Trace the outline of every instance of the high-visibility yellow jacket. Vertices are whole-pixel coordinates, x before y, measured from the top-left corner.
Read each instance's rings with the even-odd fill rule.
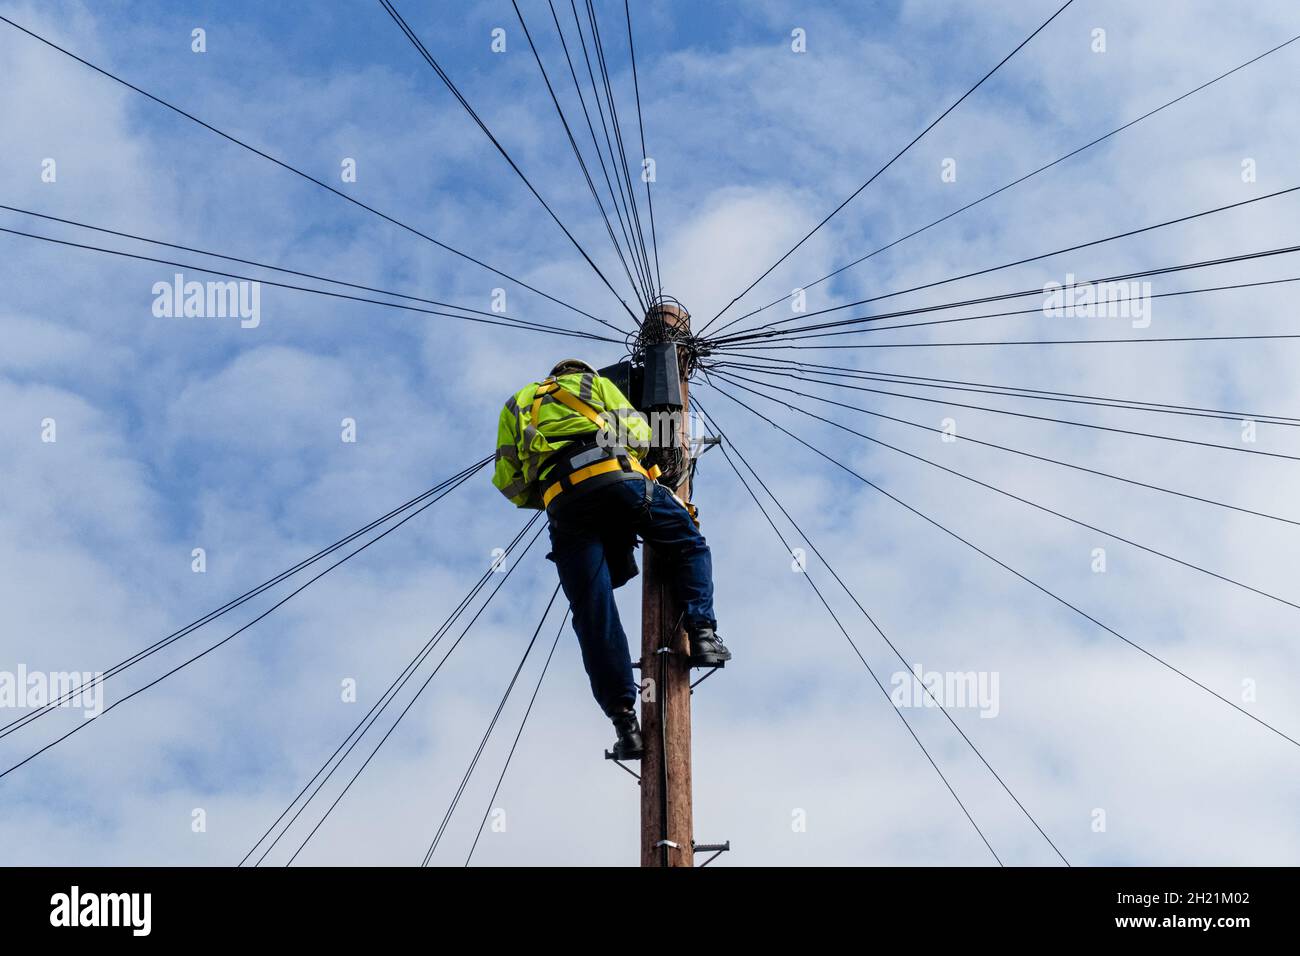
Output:
[[[552,381],[529,383],[506,402],[499,419],[493,483],[516,507],[539,509],[543,508],[541,475],[550,455],[575,441],[595,433],[600,427],[582,412],[568,406],[554,395],[545,393],[545,386]],[[633,456],[639,459],[650,448],[651,428],[644,416],[634,408],[614,383],[607,378],[589,373],[572,373],[558,376],[558,386],[592,411],[614,433]]]

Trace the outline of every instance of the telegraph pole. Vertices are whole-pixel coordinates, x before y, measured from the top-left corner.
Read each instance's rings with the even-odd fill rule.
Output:
[[[689,665],[689,642],[671,586],[671,568],[646,544],[643,556],[642,648],[641,665],[642,695],[641,718],[645,749],[641,765],[641,865],[645,867],[690,867],[694,865],[691,760],[691,673]],[[654,305],[645,318],[645,329],[654,330],[653,322],[671,328],[689,328],[689,314],[669,302]],[[682,396],[680,426],[672,431],[673,440],[680,443],[688,457],[690,453],[687,425],[689,408],[688,365],[679,359]],[[690,467],[683,470],[675,491],[683,501],[690,501]]]

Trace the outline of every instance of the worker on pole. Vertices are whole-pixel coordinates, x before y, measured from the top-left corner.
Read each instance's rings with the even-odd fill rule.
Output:
[[[633,553],[638,535],[666,557],[674,570],[673,584],[689,637],[691,666],[711,667],[725,664],[733,656],[716,634],[710,552],[691,509],[657,480],[659,469],[643,462],[652,457],[651,426],[611,381],[582,360],[566,359],[555,366],[546,380],[526,385],[507,401],[500,416],[493,483],[516,507],[547,510],[553,559],[568,601],[594,698],[614,725],[617,738],[610,754],[616,759],[640,759],[644,749],[635,705],[638,693],[625,634],[612,592],[638,573]]]

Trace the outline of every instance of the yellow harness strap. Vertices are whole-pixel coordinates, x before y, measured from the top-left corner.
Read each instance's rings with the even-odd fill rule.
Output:
[[[531,423],[536,429],[544,396],[551,395],[557,401],[586,418],[600,430],[608,429],[608,423],[589,405],[565,389],[553,378],[548,378],[538,386],[531,408]],[[566,478],[570,487],[589,478],[619,470],[623,467],[618,458],[605,460],[575,471]],[[662,473],[658,464],[646,469],[636,459],[629,456],[627,460],[632,470],[652,480],[657,480]],[[545,508],[563,489],[562,482],[555,482],[543,493],[543,504]],[[683,506],[694,516],[693,508],[683,502]]]
[[[608,428],[607,422],[589,405],[566,390],[554,378],[549,378],[538,386],[531,408],[531,420],[533,427],[537,427],[541,405],[545,396],[549,394],[557,401],[586,418],[600,429]]]
[[[539,385],[535,393],[535,398],[531,406],[531,424],[534,429],[538,427],[540,409],[545,395],[552,393],[559,387],[558,382],[551,378],[549,378]]]
[[[609,473],[622,470],[622,461],[616,458],[602,461],[575,471],[567,477],[569,486],[573,487],[590,478]],[[564,489],[564,482],[556,481],[543,493],[543,504],[546,508]],[[648,470],[643,467],[634,459],[629,457],[627,461],[633,471],[653,480],[655,468]]]
[[[558,388],[551,394],[562,404],[585,417],[600,429],[607,429],[607,423],[592,407],[563,388]]]

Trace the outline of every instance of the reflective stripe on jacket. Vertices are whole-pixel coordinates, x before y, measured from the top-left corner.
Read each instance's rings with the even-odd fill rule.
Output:
[[[534,382],[524,387],[506,402],[499,419],[493,483],[516,507],[542,509],[539,475],[549,456],[576,440],[598,431],[598,426],[583,413],[570,407],[551,394],[536,395],[543,383]],[[611,380],[589,373],[570,373],[558,377],[558,386],[596,414],[635,458],[640,458],[649,447],[651,429],[644,416],[635,409]]]

